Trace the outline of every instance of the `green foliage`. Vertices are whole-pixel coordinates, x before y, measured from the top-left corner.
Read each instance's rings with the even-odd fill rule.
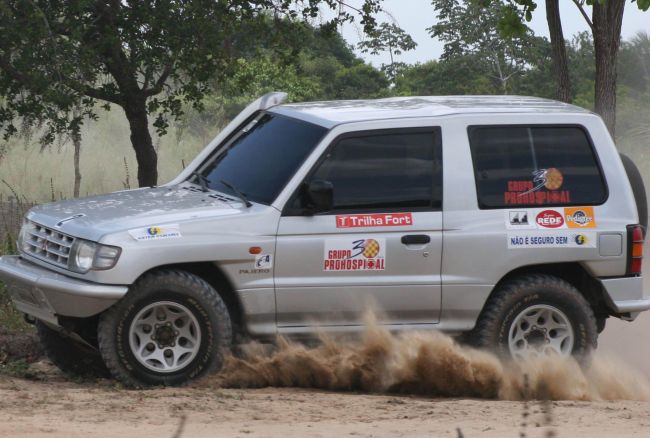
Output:
[[[157,155],[148,131],[149,117],[153,115],[153,125],[160,136],[167,132],[170,118],[178,118],[188,105],[201,111],[203,99],[213,83],[220,83],[234,73],[243,54],[250,55],[262,39],[267,49],[275,48],[281,57],[292,53],[284,49],[283,19],[287,22],[319,16],[321,7],[340,10],[328,26],[360,17],[365,32],[371,31],[376,24],[373,15],[380,10],[380,0],[364,0],[359,8],[353,8],[341,0],[230,0],[167,0],[147,1],[65,0],[53,2],[48,0],[5,0],[0,5],[0,93],[4,98],[0,105],[0,129],[6,138],[18,133],[16,123],[43,128],[42,144],[52,143],[56,137],[66,133],[77,135],[85,118],[96,119],[97,102],[109,109],[112,103],[123,108],[131,127],[131,139],[139,164],[138,179],[141,185],[157,184]]]
[[[199,136],[206,142],[212,130],[208,127],[220,127],[233,118],[249,103],[261,95],[269,92],[282,90],[288,93],[290,101],[297,101],[306,100],[320,92],[319,85],[314,78],[299,75],[295,65],[284,65],[277,62],[268,55],[261,58],[246,59],[242,58],[237,60],[237,67],[234,74],[215,87],[217,91],[207,96],[202,102],[203,110],[199,111],[189,107],[186,115],[176,124],[178,136],[187,131]]]
[[[126,106],[134,96],[147,100],[147,112],[156,115],[154,125],[160,134],[164,134],[168,126],[167,118],[180,116],[184,102],[199,107],[210,85],[230,76],[239,66],[237,52],[249,48],[265,38],[271,46],[282,38],[282,20],[273,20],[275,32],[269,32],[267,11],[273,10],[276,17],[316,17],[322,5],[333,9],[341,4],[336,0],[311,0],[305,4],[299,1],[246,0],[216,1],[208,0],[137,2],[86,0],[50,2],[14,0],[3,2],[0,11],[0,93],[5,97],[0,114],[0,126],[6,136],[16,134],[15,120],[22,119],[30,123],[45,122],[46,131],[44,141],[51,142],[56,134],[69,130],[77,132],[84,116],[95,117],[95,101]],[[358,15],[365,29],[370,31],[375,23],[372,15],[379,10],[380,0],[364,0],[362,7],[355,10],[344,9],[332,22],[351,21]],[[79,117],[67,117],[74,106],[84,108]]]
[[[622,41],[621,48],[619,54],[619,82],[629,87],[633,90],[642,93],[650,89],[650,34],[645,31],[640,31],[628,41]]]
[[[207,143],[215,127],[221,127],[230,120],[248,103],[266,92],[275,91],[287,91],[289,101],[372,98],[386,96],[389,92],[389,82],[386,75],[357,57],[339,33],[326,26],[315,28],[305,23],[284,20],[279,24],[268,20],[269,31],[278,24],[282,27],[283,38],[288,42],[286,51],[279,53],[274,47],[267,48],[262,44],[271,44],[267,40],[253,47],[240,50],[241,57],[236,62],[236,66],[230,76],[211,86],[214,91],[203,99],[201,112],[190,108],[176,125],[179,138],[186,133],[197,136]]]
[[[638,8],[644,11],[647,11],[649,8],[650,10],[650,0],[637,0],[636,1]],[[635,0],[631,0],[634,2]]]
[[[359,63],[353,66],[337,71],[332,86],[329,91],[331,98],[338,99],[379,98],[388,94],[387,88],[389,84],[385,75],[368,64]]]
[[[472,55],[468,55],[443,61],[430,61],[426,63],[408,66],[400,72],[396,79],[395,93],[399,95],[452,95],[475,94],[497,94],[499,90],[495,89],[494,82],[481,71]]]
[[[523,24],[522,13],[509,5],[503,0],[494,0],[489,2],[450,0],[432,0],[439,21],[428,29],[432,36],[444,42],[444,50],[441,60],[446,61],[471,56],[478,70],[486,71],[502,94],[513,92],[514,88],[512,84],[530,67],[541,61],[548,42],[542,38],[535,37],[531,29]],[[504,13],[519,17],[519,24],[511,23],[507,26],[518,27],[516,35],[504,35],[498,30],[503,24],[501,20]]]
[[[383,23],[368,34],[368,38],[358,44],[358,48],[364,53],[368,53],[377,55],[383,52],[388,52],[390,59],[390,64],[382,64],[382,69],[393,83],[400,69],[405,67],[404,63],[395,61],[394,57],[400,55],[405,51],[414,50],[417,44],[410,35],[394,23]]]
[[[593,41],[589,32],[584,31],[576,34],[567,46],[567,54],[569,66],[569,72],[572,83],[573,103],[579,106],[593,110],[594,106],[595,66],[594,59],[595,55]]]
[[[521,13],[514,14],[508,8],[504,8],[499,25],[499,29],[504,36],[515,36],[520,35],[523,29],[522,24],[523,19],[528,22],[532,21],[532,16],[538,5],[538,0],[508,0],[510,7],[516,10],[519,9]],[[640,10],[647,11],[650,7],[650,0],[629,0],[633,3],[635,3]],[[576,0],[580,6],[586,5],[591,6],[596,2],[603,4],[608,0]],[[475,1],[482,7],[489,7],[494,3],[501,0],[469,0]]]

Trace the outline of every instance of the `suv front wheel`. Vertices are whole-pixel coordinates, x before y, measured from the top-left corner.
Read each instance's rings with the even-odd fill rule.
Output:
[[[481,348],[491,349],[501,356],[522,359],[545,355],[575,356],[580,359],[586,357],[597,344],[597,327],[594,313],[586,300],[574,286],[559,278],[548,275],[529,275],[506,281],[495,291],[486,304],[470,337],[469,342]]]
[[[147,274],[135,283],[124,298],[100,317],[98,332],[99,348],[107,367],[113,376],[128,386],[135,387],[155,385],[180,385],[222,367],[224,353],[230,349],[232,341],[231,322],[228,310],[222,298],[214,288],[201,278],[183,271],[161,271]]]

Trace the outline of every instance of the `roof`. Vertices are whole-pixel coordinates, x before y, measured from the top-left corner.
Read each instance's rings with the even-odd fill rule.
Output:
[[[270,111],[329,127],[344,123],[402,118],[441,116],[457,114],[486,113],[570,113],[587,114],[591,112],[579,107],[548,99],[534,97],[514,96],[420,96],[418,97],[398,97],[370,100],[356,100],[324,101],[286,104],[273,107]]]

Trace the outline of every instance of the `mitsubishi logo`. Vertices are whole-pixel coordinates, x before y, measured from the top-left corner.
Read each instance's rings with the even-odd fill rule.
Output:
[[[49,244],[48,240],[43,240],[43,242],[41,244],[41,249],[43,252],[47,252],[48,250],[48,244]]]

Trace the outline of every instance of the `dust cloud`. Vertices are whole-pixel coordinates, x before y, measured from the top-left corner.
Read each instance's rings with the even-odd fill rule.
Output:
[[[320,344],[311,347],[282,338],[278,339],[276,347],[272,352],[257,343],[248,345],[239,357],[229,356],[221,373],[210,379],[207,383],[229,388],[296,387],[343,391],[360,391],[374,393],[397,393],[436,397],[465,397],[508,400],[539,399],[596,401],[601,400],[627,400],[650,401],[650,383],[647,378],[624,364],[611,358],[596,355],[583,367],[571,358],[546,357],[523,363],[506,362],[489,353],[460,345],[448,336],[435,332],[408,332],[392,334],[370,317],[362,337],[355,341],[337,340],[325,334],[320,335]]]

